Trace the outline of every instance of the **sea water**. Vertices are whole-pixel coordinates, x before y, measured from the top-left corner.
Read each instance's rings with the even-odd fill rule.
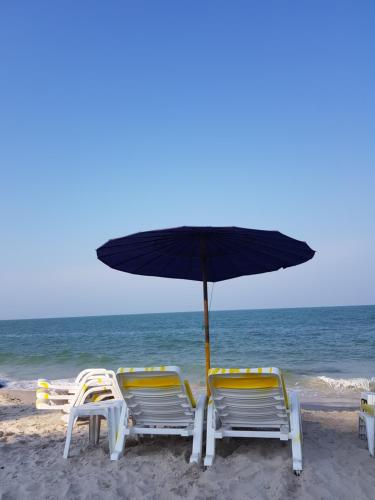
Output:
[[[211,367],[247,367],[276,366],[284,370],[288,384],[300,390],[305,398],[355,395],[362,390],[375,389],[375,306],[222,311],[212,311],[210,315]],[[5,387],[34,388],[36,378],[63,379],[72,378],[81,370],[88,367],[103,367],[115,369],[128,366],[178,365],[197,388],[204,386],[204,343],[203,316],[200,312],[104,316],[0,321],[0,380]]]

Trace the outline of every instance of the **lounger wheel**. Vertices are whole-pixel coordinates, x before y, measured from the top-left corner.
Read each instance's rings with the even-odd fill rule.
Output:
[[[302,472],[302,470],[294,470],[294,474],[297,476],[300,476]]]

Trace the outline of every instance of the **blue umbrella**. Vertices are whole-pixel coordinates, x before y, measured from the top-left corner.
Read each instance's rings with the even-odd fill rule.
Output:
[[[264,273],[301,264],[311,259],[315,253],[306,243],[287,236],[277,231],[256,230],[237,227],[198,227],[185,226],[174,228],[141,232],[127,236],[110,240],[96,250],[98,259],[114,269],[129,273],[143,275],[203,281],[205,341],[206,351],[206,378],[210,367],[209,326],[207,282],[217,282],[241,276]]]

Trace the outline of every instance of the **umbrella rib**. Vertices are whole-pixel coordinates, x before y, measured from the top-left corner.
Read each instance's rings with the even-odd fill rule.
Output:
[[[155,251],[160,252],[165,251],[168,247],[172,247],[177,245],[176,241],[170,238],[168,241],[164,241],[162,246],[161,244],[160,246],[161,239],[158,243],[158,247],[153,249],[152,251]],[[124,245],[125,247],[129,246],[133,246],[127,242],[125,246],[124,242],[122,245],[115,245],[120,249],[116,251],[111,253],[106,253],[106,256],[110,256],[109,257],[124,253]],[[144,245],[142,245],[142,248],[148,248]],[[149,251],[146,253],[142,255],[147,255]],[[112,246],[109,248],[113,248]],[[139,256],[138,254],[137,257]]]
[[[257,258],[252,255],[251,255],[246,251],[240,250],[236,251],[238,252],[237,254],[233,254],[231,253],[233,256],[234,257],[240,253],[245,256],[247,260],[252,262],[256,265],[266,270],[268,270],[268,267],[264,265],[265,264],[259,262]],[[226,249],[227,245],[227,242],[222,241],[220,242],[222,247],[222,248]],[[254,249],[250,249],[252,250],[253,253],[254,251]]]
[[[138,269],[139,270],[156,261],[161,258],[165,257],[165,255],[161,254],[160,254],[154,258],[149,259],[147,262],[143,263],[142,264]],[[160,272],[166,268],[166,267],[171,265],[171,263],[170,261],[163,265]],[[171,258],[172,256],[174,260],[179,257],[179,254],[173,253],[175,254],[170,255]]]
[[[161,250],[166,250],[164,249],[169,248],[177,245],[177,243],[175,242],[169,242],[169,243],[165,245],[157,250],[157,255],[148,259],[148,260],[142,263],[137,269],[138,271],[140,270],[151,263],[156,261],[164,256],[168,256],[168,254],[163,254]],[[132,261],[139,259],[141,257],[147,257],[147,256],[151,252],[149,252],[142,255],[136,255],[132,257],[122,260],[115,265],[120,266],[122,266],[126,264],[124,263],[129,263]],[[169,257],[173,256],[174,258],[178,257],[179,254],[173,253],[169,253]],[[138,272],[136,271],[134,270],[134,272]]]
[[[144,239],[141,243],[135,239],[130,239],[125,241],[121,241],[119,240],[124,240],[126,238],[119,238],[115,240],[110,240],[104,247],[109,248],[119,248],[123,250],[124,246],[129,246],[129,241],[131,246],[136,247],[140,249],[144,247],[148,247],[151,241],[154,245],[155,241],[156,240],[152,239],[149,241],[145,240]],[[172,237],[168,237],[170,238],[168,239],[164,238],[159,238],[158,244],[161,240],[167,244],[169,240],[172,243],[176,242],[175,241]],[[120,249],[119,252],[113,252],[113,254],[107,254],[110,255],[115,255],[115,254],[120,252]],[[102,249],[103,247],[100,247],[98,250]],[[112,242],[116,242],[115,244]]]
[[[264,244],[263,242],[256,242],[255,246],[253,239],[250,241],[246,241],[246,245],[249,246],[251,251],[260,254],[266,255],[271,257],[276,260],[281,260],[282,258],[273,254],[270,250],[276,250],[280,253],[281,251],[284,255],[284,259],[288,261],[292,258],[295,257],[301,258],[302,257],[300,253],[295,251],[291,251],[290,249],[275,249],[273,246]],[[298,242],[303,246],[308,245],[303,242]],[[256,245],[260,245],[263,248],[256,248]],[[236,241],[235,238],[230,238],[234,242]],[[312,253],[314,251],[310,249]]]
[[[280,232],[276,232],[279,236],[279,241],[282,241],[284,246],[288,246],[287,250],[285,250],[294,255],[296,252],[294,249],[296,246],[297,243],[301,248],[303,247],[307,247],[309,248],[307,244],[305,242],[298,240],[294,240]],[[268,243],[267,238],[260,237],[260,238],[256,237],[257,243],[263,245],[268,248],[274,248],[273,246]],[[248,235],[244,235],[245,239],[249,239],[251,237]],[[294,248],[290,249],[290,244],[293,242],[292,246],[294,247]]]

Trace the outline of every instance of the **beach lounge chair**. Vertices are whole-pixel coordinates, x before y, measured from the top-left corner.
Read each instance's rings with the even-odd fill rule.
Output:
[[[371,456],[375,456],[375,392],[362,392],[361,395],[361,404],[359,416],[359,436],[363,439],[367,439],[368,447],[369,452]]]
[[[114,450],[111,456],[111,460],[116,460],[123,454],[127,436],[132,435],[176,435],[193,437],[192,453],[189,461],[199,463],[202,455],[202,441],[206,395],[201,395],[196,405],[188,382],[182,377],[180,368],[175,366],[161,366],[159,367],[133,368],[121,368],[116,372],[119,385],[126,403],[121,415],[117,438]],[[132,421],[129,425],[129,415]]]
[[[293,471],[299,476],[302,470],[302,433],[300,408],[297,394],[291,391],[287,393],[281,371],[276,368],[254,368],[236,369],[214,368],[209,370],[208,380],[211,393],[211,397],[208,405],[206,453],[204,466],[212,466],[215,456],[215,440],[228,437],[263,438],[274,438],[283,441],[292,440]]]
[[[36,408],[40,410],[59,410],[69,414],[72,407],[88,402],[97,402],[102,400],[122,398],[117,382],[115,373],[111,370],[94,368],[82,371],[77,377],[73,383],[60,384],[51,382],[45,379],[38,379],[38,388],[36,392]]]

